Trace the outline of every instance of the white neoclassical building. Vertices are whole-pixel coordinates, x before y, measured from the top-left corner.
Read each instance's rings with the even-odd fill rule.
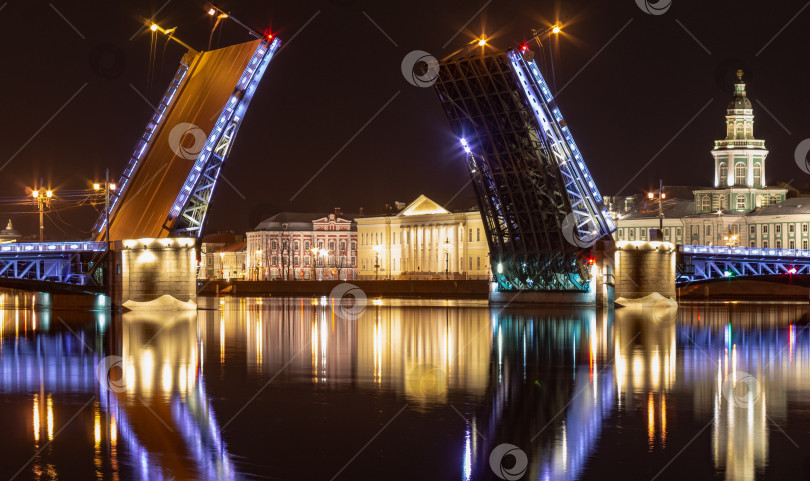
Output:
[[[764,140],[755,139],[753,131],[754,113],[742,79],[743,72],[739,71],[733,99],[728,105],[725,124],[726,138],[715,142],[711,153],[714,159],[713,187],[691,189],[692,198],[668,195],[660,204],[663,217],[663,240],[677,244],[700,245],[726,245],[768,248],[807,249],[810,238],[810,197],[796,197],[787,199],[787,189],[767,186],[765,164],[767,153]],[[649,241],[650,230],[659,228],[659,202],[657,198],[631,197],[607,197],[618,228],[613,237],[619,241]],[[679,189],[672,187],[670,195]]]
[[[422,194],[417,199],[394,214],[374,217],[357,217],[358,253],[358,277],[362,279],[488,279],[490,275],[489,262],[489,250],[480,213],[476,210],[453,213],[447,210]]]

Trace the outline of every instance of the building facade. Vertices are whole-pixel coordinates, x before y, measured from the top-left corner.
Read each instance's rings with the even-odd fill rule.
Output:
[[[674,198],[670,195],[659,205],[658,199],[649,199],[638,196],[607,198],[618,227],[613,238],[619,241],[649,241],[650,231],[662,225],[662,240],[677,244],[745,246],[749,247],[808,249],[808,226],[810,222],[810,197],[786,198],[788,189],[767,186],[765,173],[767,152],[764,140],[755,139],[753,132],[754,116],[751,103],[747,96],[742,71],[738,71],[738,80],[735,86],[734,97],[728,105],[725,124],[726,139],[716,141],[711,153],[714,160],[713,187],[692,189],[693,199]]]
[[[243,235],[221,233],[205,235],[201,243],[198,279],[223,279],[227,280],[240,279],[245,279],[247,274],[246,265],[246,243]]]
[[[326,215],[319,213],[280,213],[260,223],[253,232],[247,232],[247,279],[254,280],[349,280],[357,278],[357,230],[353,215],[343,214],[338,208]]]
[[[480,213],[476,210],[452,213],[422,194],[413,202],[391,215],[357,218],[358,250],[358,276],[362,279],[490,279],[489,250]]]
[[[11,219],[9,219],[6,229],[0,230],[0,243],[11,243],[21,241],[22,235],[13,227]]]

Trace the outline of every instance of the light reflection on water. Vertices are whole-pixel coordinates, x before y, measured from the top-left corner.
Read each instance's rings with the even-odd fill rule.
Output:
[[[805,474],[807,459],[795,448],[809,443],[810,338],[806,305],[693,305],[671,310],[622,309],[615,311],[491,308],[480,302],[381,300],[370,304],[355,322],[341,319],[324,298],[206,299],[207,309],[185,314],[36,311],[29,296],[5,292],[0,299],[0,394],[6,436],[0,456],[0,477],[22,479],[239,479],[263,476],[290,479],[444,479],[494,479],[489,457],[495,446],[509,442],[525,452],[529,462],[523,479],[552,480],[602,479],[619,465],[626,479],[648,479],[665,467],[661,480],[699,467],[706,478],[753,480],[781,473]],[[110,355],[121,359],[110,375],[126,389],[105,389],[95,380],[99,363]],[[733,389],[747,372],[750,391],[739,393]]]

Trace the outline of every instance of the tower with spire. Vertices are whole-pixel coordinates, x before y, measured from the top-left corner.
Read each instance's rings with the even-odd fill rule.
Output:
[[[768,151],[765,147],[765,141],[754,138],[754,116],[751,101],[747,96],[743,70],[738,70],[734,90],[734,96],[728,104],[726,118],[726,139],[716,140],[712,154],[714,161],[714,174],[713,189],[695,190],[695,214],[714,213],[743,214],[768,205],[785,201],[786,189],[767,187],[765,176],[765,163]]]

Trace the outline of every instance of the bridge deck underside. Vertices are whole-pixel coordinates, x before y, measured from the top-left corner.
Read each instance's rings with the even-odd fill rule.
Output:
[[[218,116],[225,106],[260,41],[257,40],[213,51],[201,53],[191,64],[185,81],[164,120],[152,140],[148,151],[130,180],[121,202],[113,213],[110,225],[110,236],[112,240],[167,237],[170,233],[163,226],[186,179],[195,162],[196,155],[178,155],[176,151],[177,145],[170,145],[169,136],[173,128],[183,123],[192,124],[200,129],[207,137],[214,127]],[[192,154],[195,142],[193,135],[186,135],[180,145]]]
[[[756,277],[786,275],[810,275],[810,259],[803,257],[761,257],[726,255],[689,255],[681,254],[678,258],[676,283],[681,285],[693,282],[743,277]]]
[[[587,290],[587,272],[579,258],[581,249],[566,241],[563,231],[563,221],[572,209],[565,192],[565,185],[555,161],[550,155],[547,140],[538,133],[542,131],[521,90],[506,53],[480,57],[459,59],[441,64],[435,87],[455,135],[469,143],[468,166],[486,230],[494,273],[501,290]]]

